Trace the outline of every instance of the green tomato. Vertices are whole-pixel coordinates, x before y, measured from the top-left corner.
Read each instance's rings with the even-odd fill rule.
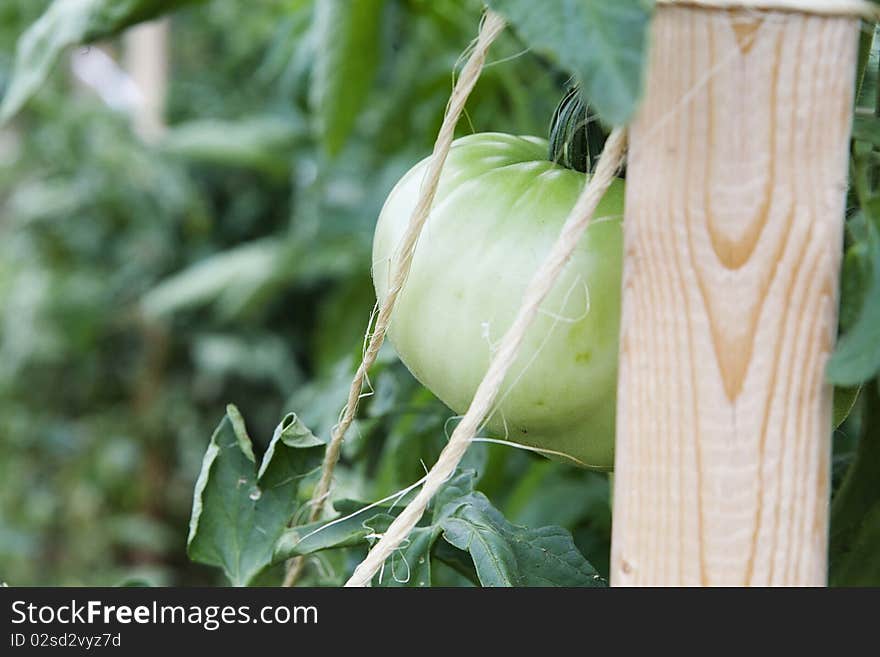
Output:
[[[443,170],[433,208],[417,244],[409,277],[397,301],[387,336],[412,374],[456,413],[465,413],[488,367],[492,352],[513,321],[528,283],[554,243],[585,182],[585,175],[546,161],[547,143],[537,138],[485,132],[455,140]],[[615,179],[599,205],[590,226],[528,332],[486,426],[494,436],[538,448],[549,456],[595,468],[612,468],[621,286],[623,182]],[[379,217],[373,244],[373,277],[378,299],[387,295],[391,261],[416,204],[428,161],[423,161],[411,169],[392,190]]]

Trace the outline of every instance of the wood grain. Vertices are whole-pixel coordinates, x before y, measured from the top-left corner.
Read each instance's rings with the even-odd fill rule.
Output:
[[[664,7],[656,12],[645,100],[631,128],[625,219],[625,245],[611,579],[613,585],[825,585],[832,391],[824,382],[824,368],[834,342],[858,20],[787,13]]]

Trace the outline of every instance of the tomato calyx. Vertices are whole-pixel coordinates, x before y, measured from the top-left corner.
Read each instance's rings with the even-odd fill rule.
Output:
[[[568,90],[559,103],[551,120],[549,135],[549,148],[548,159],[567,168],[586,173],[592,173],[603,148],[607,135],[595,114],[584,100],[579,86],[575,85]]]

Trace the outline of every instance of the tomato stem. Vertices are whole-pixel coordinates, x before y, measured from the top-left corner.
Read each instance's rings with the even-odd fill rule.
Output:
[[[607,135],[597,118],[583,98],[579,86],[573,86],[565,94],[558,105],[551,120],[549,136],[549,148],[548,159],[567,168],[590,174],[602,150]]]

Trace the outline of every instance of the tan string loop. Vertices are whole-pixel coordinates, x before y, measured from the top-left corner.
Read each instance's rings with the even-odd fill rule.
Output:
[[[440,175],[454,137],[454,131],[468,98],[482,71],[489,48],[505,27],[505,20],[490,10],[485,13],[473,49],[454,86],[420,191],[419,199],[393,259],[388,293],[379,309],[375,324],[361,362],[351,384],[347,401],[339,423],[335,426],[325,453],[321,476],[311,500],[312,508],[309,521],[314,522],[320,518],[324,503],[329,495],[334,469],[339,459],[343,440],[356,415],[359,398],[370,367],[374,364],[385,337],[397,298],[408,276],[416,243],[429,214],[436,193]],[[292,586],[302,568],[303,559],[298,557],[291,563],[284,581],[284,586]]]

